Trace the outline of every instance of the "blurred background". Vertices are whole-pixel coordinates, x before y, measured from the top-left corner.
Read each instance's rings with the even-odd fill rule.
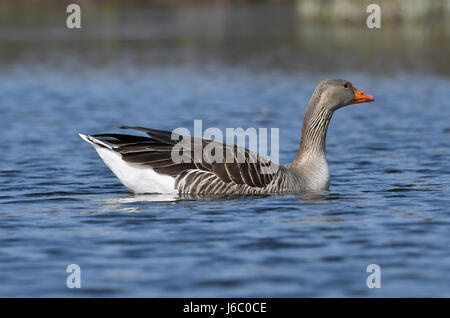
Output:
[[[0,5],[0,269],[0,296],[122,296],[249,297],[284,296],[291,297],[450,296],[449,282],[450,166],[450,0],[266,0],[187,0],[121,1],[1,0]],[[170,130],[182,126],[192,130],[194,118],[203,120],[203,127],[280,128],[280,163],[290,163],[297,149],[304,110],[317,83],[327,78],[345,78],[363,91],[375,96],[375,103],[355,105],[336,111],[330,124],[326,147],[331,173],[330,192],[323,196],[277,196],[249,198],[164,202],[153,196],[133,196],[111,173],[92,148],[78,137],[78,132],[90,134],[118,131],[118,125],[133,125]],[[66,288],[67,264],[79,264],[82,271],[82,289],[76,290]],[[81,29],[66,28],[66,6],[74,2],[81,6]],[[382,266],[382,289],[368,289],[366,267],[372,263]],[[381,6],[381,29],[367,29],[367,4],[374,2]]]
[[[374,1],[340,0],[139,0],[125,1],[81,0],[76,2],[82,7],[82,30],[71,30],[65,27],[66,14],[65,9],[72,1],[42,0],[5,0],[0,3],[0,62],[4,71],[18,64],[35,61],[56,68],[66,68],[78,63],[100,67],[123,65],[129,63],[139,66],[193,64],[202,68],[214,63],[264,70],[271,68],[293,71],[319,71],[324,72],[354,70],[365,72],[391,73],[399,71],[436,74],[445,76],[449,74],[449,62],[450,2],[446,0],[427,1],[423,0],[380,0],[376,2],[382,9],[382,28],[370,30],[366,27],[367,6]]]

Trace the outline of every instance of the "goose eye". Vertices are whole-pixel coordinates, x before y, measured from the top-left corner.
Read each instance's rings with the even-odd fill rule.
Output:
[[[343,86],[345,87],[343,88],[347,88],[345,89],[349,88],[349,84],[347,83],[346,82]]]

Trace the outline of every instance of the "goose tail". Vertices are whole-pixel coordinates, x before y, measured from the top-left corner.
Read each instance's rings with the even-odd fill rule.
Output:
[[[177,192],[174,187],[175,178],[171,176],[156,173],[152,167],[144,165],[135,164],[124,161],[120,152],[119,151],[120,146],[113,143],[118,141],[111,135],[107,135],[91,136],[79,133],[80,137],[94,147],[100,157],[109,168],[127,188],[136,193],[162,193],[164,194]]]
[[[117,148],[118,147],[114,145],[98,139],[94,137],[87,135],[86,135],[79,133],[79,135],[82,139],[91,144],[95,147],[96,146],[98,146],[110,149],[111,150],[113,150],[115,148]]]

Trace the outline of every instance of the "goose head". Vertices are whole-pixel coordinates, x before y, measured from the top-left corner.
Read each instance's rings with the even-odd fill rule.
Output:
[[[313,93],[306,109],[302,127],[300,146],[294,162],[298,163],[307,158],[313,158],[322,157],[325,162],[325,141],[329,122],[335,110],[348,105],[374,101],[373,96],[364,93],[355,87],[349,81],[342,79],[326,79],[319,83]]]
[[[343,79],[327,79],[319,83],[314,92],[311,101],[316,102],[312,104],[322,107],[324,107],[333,112],[337,109],[348,105],[374,101],[373,96],[365,93],[354,87],[352,83]]]
[[[312,190],[319,190],[328,189],[330,177],[325,151],[325,144],[328,126],[334,111],[340,108],[348,105],[374,101],[373,96],[364,93],[356,88],[348,81],[341,79],[328,79],[319,83],[312,96],[306,109],[302,127],[300,145],[296,155],[290,167],[299,180],[301,180],[303,187]]]

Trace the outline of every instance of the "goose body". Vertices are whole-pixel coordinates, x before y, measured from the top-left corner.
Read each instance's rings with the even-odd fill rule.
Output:
[[[247,149],[230,144],[209,140],[177,135],[171,132],[141,127],[120,127],[124,129],[133,129],[146,133],[148,137],[123,134],[80,135],[84,140],[93,145],[99,155],[105,163],[127,188],[136,193],[191,194],[227,194],[250,195],[278,193],[298,193],[309,191],[327,190],[330,183],[330,176],[325,151],[325,140],[329,122],[335,110],[349,104],[373,101],[373,97],[358,90],[349,82],[341,79],[323,80],[316,88],[306,110],[302,128],[302,134],[299,148],[295,157],[290,165],[277,164]],[[181,138],[185,146],[183,156],[189,160],[173,161],[173,151]],[[204,150],[212,148],[216,151],[223,151],[224,160],[217,162],[211,153]],[[200,156],[194,151],[197,147],[201,148]]]

